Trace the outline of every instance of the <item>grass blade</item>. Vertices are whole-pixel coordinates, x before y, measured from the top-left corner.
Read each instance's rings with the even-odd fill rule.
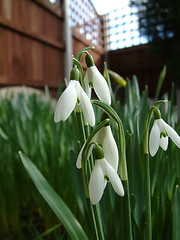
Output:
[[[31,178],[40,193],[51,208],[59,219],[63,225],[66,229],[68,233],[73,240],[84,240],[88,239],[86,235],[81,226],[70,210],[65,203],[52,188],[40,172],[36,167],[24,153],[20,152],[19,153],[19,154],[24,166]]]
[[[178,240],[180,236],[180,230],[179,226],[180,220],[180,205],[179,207],[180,199],[180,194],[179,187],[177,184],[175,191],[174,199],[173,212],[173,238],[174,240]]]
[[[165,65],[162,70],[159,77],[157,85],[157,88],[155,96],[155,100],[157,100],[159,98],[159,94],[161,89],[166,76],[166,72],[167,66]]]

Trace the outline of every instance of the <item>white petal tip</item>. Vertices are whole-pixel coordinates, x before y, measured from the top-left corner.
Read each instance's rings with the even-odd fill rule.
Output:
[[[91,198],[90,200],[92,205],[95,205],[99,203],[99,201],[93,201]]]
[[[96,126],[95,125],[95,121],[88,124],[91,126],[92,127]]]
[[[123,197],[125,193],[124,194],[124,190],[121,182],[119,185],[119,189],[117,189],[115,190],[118,195],[122,197]]]
[[[81,169],[81,164],[78,162],[76,162],[76,168]]]
[[[122,197],[124,197],[125,194],[123,189],[120,195]]]
[[[150,150],[150,154],[153,158],[156,154],[157,153]]]
[[[57,123],[60,121],[62,121],[56,118],[54,118],[54,122]]]

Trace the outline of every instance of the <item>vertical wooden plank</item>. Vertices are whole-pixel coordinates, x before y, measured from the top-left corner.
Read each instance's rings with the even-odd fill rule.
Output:
[[[42,65],[43,59],[43,48],[42,44],[39,43],[35,41],[33,41],[32,44],[31,55],[32,71],[33,76],[32,77],[33,85],[36,82],[40,83],[41,81],[43,85],[44,78],[43,80],[43,63]]]
[[[35,4],[32,4],[30,10],[30,29],[31,27],[32,31],[37,32],[42,32],[43,19],[42,12],[40,8],[40,7]]]
[[[2,84],[6,84],[9,78],[9,74],[11,71],[11,58],[12,54],[11,41],[12,40],[10,32],[6,29],[0,28],[0,47],[1,51],[0,58],[0,83]]]
[[[64,40],[63,33],[63,17],[60,18],[55,9],[51,8],[51,4],[47,1],[47,6],[43,4],[43,0],[0,0],[0,17],[9,21],[0,23],[0,31],[3,35],[0,40],[0,49],[2,48],[0,59],[0,79],[2,81],[2,76],[6,76],[6,80],[3,80],[10,84],[25,84],[33,86],[43,86],[46,84],[53,87],[57,86],[59,79],[63,80],[64,74],[64,49],[61,49],[61,44],[63,45]],[[75,48],[78,46],[82,48],[87,46],[87,42],[82,39],[76,39]],[[97,57],[103,55],[97,52]],[[7,24],[6,29],[5,29],[3,24]],[[93,44],[88,41],[89,46]]]
[[[7,61],[6,57],[7,59],[6,52],[7,47],[7,43],[6,41],[6,45],[4,39],[6,38],[6,34],[4,30],[5,29],[0,29],[0,37],[1,35],[0,40],[0,83],[3,83],[5,81],[6,71],[6,66],[5,62]]]
[[[1,0],[0,3],[0,15],[4,17],[6,19],[11,20],[12,18],[12,0]]]

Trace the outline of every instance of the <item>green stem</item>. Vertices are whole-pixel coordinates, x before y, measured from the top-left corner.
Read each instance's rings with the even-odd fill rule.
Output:
[[[126,158],[126,143],[124,129],[121,119],[119,117],[118,125],[119,131],[119,136],[121,153],[120,156],[121,162],[120,175],[123,181],[125,190],[126,198],[126,203],[125,205],[126,209],[125,209],[127,232],[127,238],[128,240],[132,240],[133,238],[132,233],[132,229],[131,212],[131,206],[130,197],[129,184],[127,167]]]
[[[130,181],[127,180],[123,181],[123,185],[125,190],[126,195],[125,196],[126,200],[125,207],[125,214],[127,221],[127,236],[126,234],[127,240],[132,240],[133,238],[132,233],[132,229],[131,214],[131,210],[130,195],[129,186],[129,182]]]
[[[79,80],[81,85],[83,89],[85,89],[85,85],[83,79],[83,69],[81,63],[74,57],[72,57],[73,62],[74,60],[74,66],[75,64],[78,68],[79,70]]]
[[[149,129],[150,123],[152,115],[154,108],[155,108],[160,105],[160,104],[165,103],[168,101],[166,100],[159,100],[161,101],[157,101],[151,108],[148,113],[145,125],[144,138],[144,154],[149,154],[148,147]]]
[[[150,177],[149,160],[149,154],[144,154],[145,166],[145,172],[146,170],[145,175],[146,179],[145,180],[146,184],[145,188],[146,186],[146,212],[147,228],[147,240],[152,240],[152,230],[151,213],[151,198],[150,181]]]
[[[117,124],[118,126],[118,133],[119,141],[120,153],[119,157],[121,162],[120,163],[120,174],[121,178],[125,183],[125,193],[127,197],[127,222],[128,234],[129,238],[128,239],[132,240],[132,230],[131,213],[131,209],[130,198],[129,187],[128,176],[126,158],[126,143],[124,129],[123,124],[119,116],[114,109],[110,106],[97,100],[92,100],[92,103],[103,109],[110,117],[112,117]]]
[[[89,150],[89,146],[95,134],[103,127],[109,123],[110,119],[106,119],[104,120],[95,127],[88,137],[85,143],[84,148],[82,154],[82,164],[85,165],[87,160],[88,150]]]
[[[147,239],[150,240],[152,239],[152,230],[151,213],[151,198],[150,181],[150,175],[149,158],[149,151],[148,147],[149,135],[149,131],[150,123],[152,115],[154,108],[155,108],[161,104],[167,102],[167,100],[159,100],[161,101],[157,101],[151,108],[147,116],[145,127],[144,136],[144,151],[145,169],[146,173],[145,174],[146,194],[146,210],[147,228]]]
[[[94,206],[92,205],[90,201],[89,202],[91,209],[93,220],[96,225],[94,224],[96,226],[95,229],[97,239],[101,240],[105,240],[103,227],[102,222],[100,211],[99,203]],[[88,161],[89,177],[91,173],[94,165],[93,156],[91,155],[89,161]],[[86,135],[87,137],[88,135],[91,139],[92,140],[92,137],[95,132],[97,132],[97,129],[99,129],[99,127],[95,129],[94,133],[90,134],[88,125],[85,129]],[[101,122],[101,127],[105,125],[103,124],[107,124],[108,121],[109,123],[109,119],[105,119],[105,121],[103,122]],[[95,144],[92,142],[88,145]]]
[[[97,240],[100,240],[98,232],[98,228],[96,219],[95,212],[92,205],[90,201],[89,200],[89,204],[91,211],[92,217],[94,226],[96,237]]]
[[[104,232],[102,223],[100,209],[99,204],[97,204],[94,206],[92,206],[92,203],[91,205],[93,208],[95,212],[98,222],[96,223],[98,223],[98,227],[99,231],[100,240],[105,240]]]
[[[95,133],[101,128],[109,122],[109,119],[106,119],[97,126],[90,134],[88,126],[84,126],[84,123],[82,113],[81,116],[79,119],[81,124],[83,135],[84,141],[86,142],[84,148],[85,155],[83,152],[82,155],[82,173],[84,186],[85,190],[85,194],[88,201],[88,205],[90,206],[90,209],[96,237],[97,240],[105,240],[102,222],[101,216],[97,206],[93,206],[89,200],[88,182],[93,166],[93,161],[87,161],[87,157],[88,147]]]
[[[92,46],[89,46],[91,47],[87,47],[83,49],[80,51],[79,52],[76,57],[77,60],[80,61],[83,54],[90,50],[92,50],[96,47]]]

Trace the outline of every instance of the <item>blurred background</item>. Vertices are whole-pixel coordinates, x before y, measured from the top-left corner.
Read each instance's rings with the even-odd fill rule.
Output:
[[[112,83],[114,90],[113,106],[121,117],[124,125],[128,144],[127,156],[131,182],[130,189],[133,205],[132,211],[134,239],[143,239],[146,229],[144,207],[144,195],[140,191],[144,189],[142,151],[142,144],[143,134],[142,127],[145,123],[146,115],[150,105],[149,98],[160,97],[172,100],[162,107],[164,119],[179,132],[180,127],[178,117],[180,102],[180,58],[180,0],[139,0],[135,1],[99,0],[0,0],[0,239],[6,240],[17,239],[23,240],[34,239],[69,239],[64,228],[40,195],[29,178],[17,154],[19,150],[23,151],[34,163],[70,208],[90,236],[91,232],[84,202],[83,187],[77,183],[82,182],[80,171],[75,168],[75,160],[82,143],[82,136],[78,134],[79,130],[77,120],[73,114],[66,122],[55,124],[53,119],[55,100],[65,87],[64,78],[69,78],[69,74],[72,67],[72,55],[76,55],[84,47],[95,46],[94,50],[90,51],[98,68],[102,71],[105,60],[108,68],[120,74],[124,79],[128,79],[126,88],[117,87],[117,83]],[[166,153],[160,151],[151,163],[152,182],[153,228],[154,239],[178,239],[179,207],[179,151],[172,143]],[[167,72],[162,87],[158,82],[160,72],[166,64]],[[107,239],[115,239],[113,229],[107,228]],[[117,232],[123,233],[123,218],[117,227]],[[102,206],[107,206],[108,193],[102,202]],[[118,212],[112,209],[112,216],[119,217]],[[104,213],[104,218],[108,226],[109,216]],[[118,101],[123,95],[124,101]],[[82,64],[85,69],[85,64],[82,58]]]
[[[53,95],[56,95],[59,81],[63,81],[64,77],[68,78],[71,65],[71,55],[76,55],[79,50],[88,46],[95,46],[95,50],[91,52],[94,56],[97,66],[101,69],[105,60],[108,64],[108,68],[120,74],[125,78],[130,77],[135,74],[138,78],[141,89],[148,84],[150,96],[153,96],[158,76],[164,65],[167,65],[167,78],[162,90],[163,92],[168,91],[171,87],[173,81],[179,87],[179,50],[179,25],[180,5],[178,0],[172,2],[168,0],[160,1],[151,0],[137,1],[106,1],[98,0],[94,1],[86,0],[71,0],[67,1],[57,0],[0,0],[0,87],[19,85],[17,86],[25,85],[42,89],[47,85]]]

